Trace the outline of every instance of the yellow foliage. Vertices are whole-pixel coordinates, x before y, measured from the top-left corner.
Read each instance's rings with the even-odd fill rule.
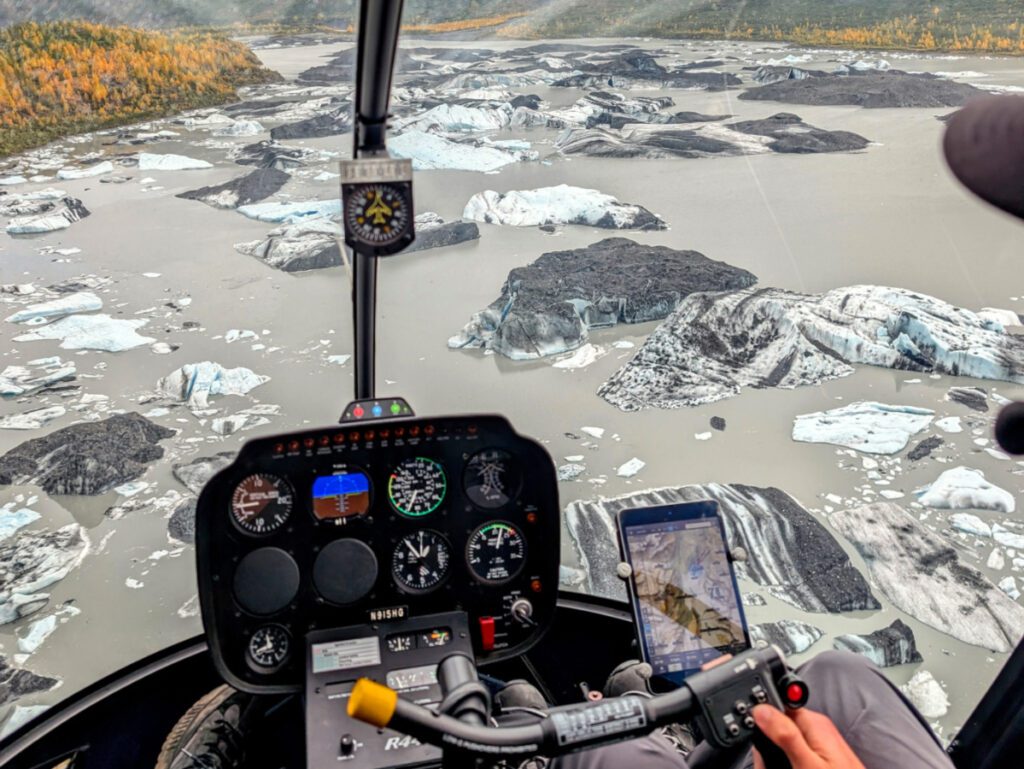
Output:
[[[115,28],[78,21],[41,24],[26,23],[0,30],[0,152],[6,152],[77,128],[127,121],[231,99],[240,85],[264,82],[274,77],[245,46],[212,34],[178,32],[163,34],[122,27]]]
[[[453,32],[480,29],[504,24],[512,20],[526,16],[528,14],[520,12],[521,13],[509,13],[491,17],[468,19],[455,21],[431,23],[414,23],[402,25],[402,30],[408,32],[419,32],[436,33]]]

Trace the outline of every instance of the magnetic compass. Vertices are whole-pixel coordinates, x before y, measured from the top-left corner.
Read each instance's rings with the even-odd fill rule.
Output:
[[[341,166],[343,217],[346,244],[355,251],[376,256],[384,256],[396,253],[410,244],[415,239],[412,188],[412,169],[410,160],[386,158],[361,158],[356,160],[343,162]]]

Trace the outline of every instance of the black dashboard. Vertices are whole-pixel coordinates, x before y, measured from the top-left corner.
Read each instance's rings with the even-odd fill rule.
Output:
[[[445,644],[452,628],[441,627],[415,635],[388,632],[411,619],[447,612],[464,612],[469,620],[462,639],[481,663],[517,655],[536,642],[553,617],[557,593],[560,530],[556,475],[550,456],[538,443],[518,435],[504,417],[481,415],[431,418],[410,417],[337,426],[257,439],[246,444],[234,462],[209,481],[199,498],[196,523],[200,605],[207,634],[220,673],[237,688],[257,693],[301,691],[305,679],[307,639],[325,630],[355,626],[374,627],[392,653],[417,644]]]

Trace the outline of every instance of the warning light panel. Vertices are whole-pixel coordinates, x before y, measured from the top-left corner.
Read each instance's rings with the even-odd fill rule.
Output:
[[[407,402],[401,398],[384,398],[370,400],[354,401],[347,406],[339,420],[340,423],[363,422],[378,419],[416,416]]]

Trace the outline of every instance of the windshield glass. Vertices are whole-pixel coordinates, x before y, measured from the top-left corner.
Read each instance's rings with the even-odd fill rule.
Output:
[[[558,467],[564,521],[562,587],[623,599],[612,520],[619,508],[705,497],[719,501],[733,544],[747,550],[738,584],[755,637],[780,643],[800,659],[833,647],[854,649],[878,661],[948,739],[967,716],[1024,631],[1018,579],[1024,556],[1024,526],[1016,510],[1022,465],[999,451],[990,437],[995,413],[1024,383],[1019,275],[1024,226],[971,198],[951,177],[939,155],[944,122],[971,97],[1024,90],[1024,34],[1019,5],[1001,0],[854,4],[843,2],[408,2],[392,104],[391,154],[414,162],[417,249],[380,265],[377,393],[406,397],[418,413],[505,412],[519,431],[543,441]],[[338,161],[351,153],[354,9],[349,2],[0,2],[0,351],[0,711],[8,730],[124,665],[201,632],[195,588],[194,505],[203,483],[251,437],[334,421],[353,391],[350,285],[339,240]]]

